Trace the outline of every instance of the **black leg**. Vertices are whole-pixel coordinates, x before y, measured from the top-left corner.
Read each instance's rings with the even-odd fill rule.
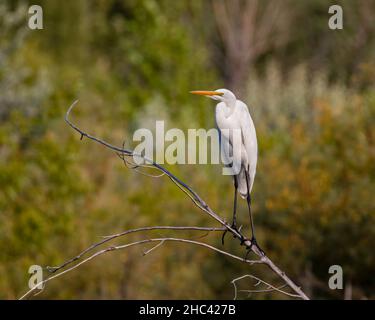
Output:
[[[251,198],[250,194],[249,181],[248,172],[249,171],[245,172],[246,179],[247,191],[247,197],[246,197],[248,208],[249,216],[251,225],[252,239],[255,239],[255,232],[254,225],[252,217],[251,206]]]
[[[251,207],[251,200],[249,182],[249,178],[248,174],[249,170],[248,169],[245,173],[246,178],[247,190],[247,199],[246,197],[247,202],[249,215],[251,227],[252,236],[251,239],[251,245],[249,249],[250,250],[253,245],[257,247],[262,254],[264,254],[264,252],[259,246],[257,243],[255,235],[255,230],[252,216]]]
[[[233,214],[233,218],[231,226],[233,229],[237,230],[236,216],[237,206],[237,193],[238,185],[237,178],[234,174],[234,201]],[[226,234],[228,230],[225,230],[222,236],[222,243],[224,246],[224,239]]]
[[[234,176],[234,185],[235,189],[234,194],[234,200],[233,215],[233,219],[232,226],[237,230],[236,216],[237,206],[237,193],[238,185],[237,178],[238,177]]]

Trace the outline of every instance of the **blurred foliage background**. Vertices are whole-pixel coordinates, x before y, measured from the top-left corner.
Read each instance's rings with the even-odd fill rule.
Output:
[[[213,102],[188,95],[189,90],[229,87],[248,104],[256,125],[260,149],[257,174],[253,191],[253,210],[260,244],[270,257],[315,299],[370,299],[375,297],[375,253],[372,246],[375,241],[375,91],[375,0],[337,1],[344,9],[344,30],[329,30],[328,25],[330,1],[246,1],[132,0],[24,1],[2,0],[0,8],[0,299],[18,298],[27,288],[29,265],[56,265],[76,254],[105,235],[131,228],[153,225],[214,225],[166,178],[152,179],[125,168],[115,154],[87,140],[81,140],[64,122],[63,117],[69,105],[77,98],[81,101],[73,115],[74,121],[87,131],[120,146],[124,139],[129,147],[134,129],[154,126],[154,120],[165,120],[168,128],[214,128]],[[141,256],[147,246],[108,254],[50,283],[37,298],[126,299],[156,298],[163,299],[231,299],[234,295],[231,280],[249,272],[275,284],[280,282],[263,266],[248,267],[206,250],[182,244],[166,244],[147,256]],[[175,165],[168,168],[193,187],[214,210],[230,220],[232,211],[232,181],[222,174],[220,165]],[[30,4],[41,4],[44,14],[44,30],[30,30],[27,25]],[[336,263],[344,269],[344,290],[330,290],[328,268]],[[263,293],[248,297],[243,293],[240,298],[263,299],[287,298],[276,293]],[[225,248],[240,255],[244,254],[237,242],[227,237]],[[239,222],[247,224],[246,202],[240,201]],[[219,234],[210,234],[204,240],[221,247]],[[185,232],[181,236],[197,238],[203,234]],[[252,283],[241,282],[241,289],[251,289]],[[171,233],[157,232],[152,235],[165,235]]]

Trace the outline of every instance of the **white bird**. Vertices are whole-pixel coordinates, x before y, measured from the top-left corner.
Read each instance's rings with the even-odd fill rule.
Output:
[[[251,245],[255,245],[262,251],[257,244],[254,231],[254,227],[251,210],[251,196],[250,196],[254,181],[256,172],[258,147],[255,127],[247,106],[245,103],[237,99],[235,95],[229,90],[225,89],[219,89],[214,91],[191,91],[191,94],[202,95],[221,102],[216,105],[215,117],[220,137],[223,155],[227,160],[231,158],[231,166],[233,173],[235,191],[234,196],[233,221],[231,227],[238,231],[236,221],[237,199],[237,191],[240,193],[241,197],[247,200],[250,221],[252,233]],[[239,133],[239,139],[234,139],[236,132]],[[223,233],[222,241],[224,244],[224,237],[226,232]],[[227,148],[223,147],[227,144]]]

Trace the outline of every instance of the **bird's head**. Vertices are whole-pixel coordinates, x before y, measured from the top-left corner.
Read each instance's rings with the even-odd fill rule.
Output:
[[[224,102],[228,104],[228,105],[232,105],[236,100],[236,96],[230,90],[226,89],[217,89],[219,90],[211,91],[191,91],[190,93],[198,95],[202,95],[210,98],[216,100]]]

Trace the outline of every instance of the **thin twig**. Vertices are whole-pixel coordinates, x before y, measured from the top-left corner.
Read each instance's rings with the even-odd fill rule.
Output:
[[[111,235],[103,236],[104,239],[98,242],[93,244],[74,257],[66,261],[59,266],[51,267],[47,266],[47,270],[52,273],[56,272],[70,264],[80,259],[82,256],[91,251],[99,246],[112,240],[129,234],[147,231],[158,230],[183,230],[187,231],[191,230],[196,231],[204,231],[208,232],[213,231],[224,231],[226,228],[203,227],[187,226],[152,226],[150,227],[145,227],[127,230],[123,232]]]
[[[143,255],[147,255],[148,254],[159,247],[160,246],[164,244],[164,240],[162,241],[161,241],[157,244],[148,250],[143,252]]]
[[[251,293],[260,292],[265,292],[276,291],[291,297],[303,299],[302,295],[297,294],[293,294],[280,289],[286,286],[285,285],[278,287],[276,287],[257,277],[253,275],[249,274],[248,274],[237,278],[231,281],[234,287],[234,300],[238,299],[237,298],[237,292],[239,291]],[[237,287],[236,282],[245,278],[251,278],[258,281],[257,282],[254,286],[258,286],[261,283],[266,285],[268,289],[262,290],[238,290]]]
[[[259,260],[245,260],[240,257],[227,252],[205,243],[181,238],[154,238],[150,239],[146,239],[126,244],[125,245],[113,246],[103,249],[89,256],[83,260],[72,266],[54,275],[53,275],[42,281],[41,281],[27,291],[24,295],[19,298],[20,301],[25,298],[38,288],[40,286],[44,286],[48,282],[65,274],[75,269],[96,257],[111,251],[119,250],[142,244],[156,242],[179,242],[192,244],[207,248],[216,252],[227,256],[240,261],[251,265],[261,263],[263,263]]]

